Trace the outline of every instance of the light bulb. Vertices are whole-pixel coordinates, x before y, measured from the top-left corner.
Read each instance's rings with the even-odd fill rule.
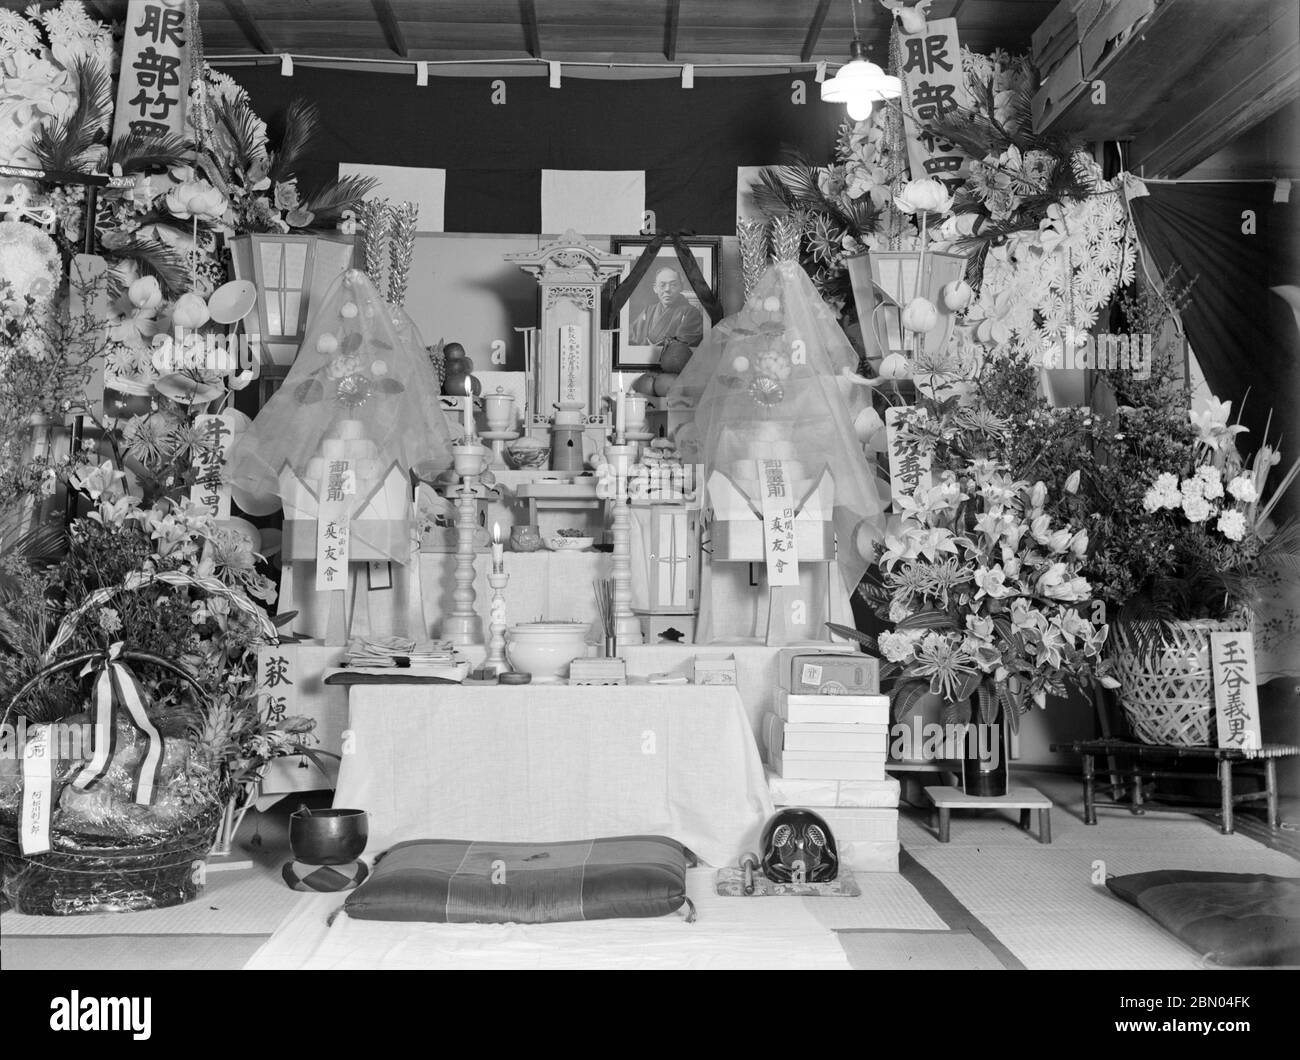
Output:
[[[871,116],[873,108],[872,102],[868,99],[850,99],[847,103],[847,113],[850,118],[855,121],[862,121],[867,119]]]

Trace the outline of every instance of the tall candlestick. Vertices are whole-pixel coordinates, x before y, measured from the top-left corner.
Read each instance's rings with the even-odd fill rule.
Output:
[[[613,549],[611,572],[611,601],[613,606],[616,649],[629,645],[637,645],[643,642],[640,622],[632,609],[630,544],[631,518],[627,503],[627,479],[630,468],[632,446],[609,446],[604,453],[615,477],[615,491],[613,501]]]
[[[474,445],[473,418],[473,394],[471,378],[467,376],[465,381],[466,401],[464,412],[465,445]]]
[[[493,527],[493,536],[492,551],[493,569],[494,573],[501,573],[504,569],[503,553],[504,549],[499,524],[494,522]]]
[[[477,527],[477,487],[482,464],[481,451],[477,447],[453,446],[453,456],[458,461],[461,480],[456,498],[457,516],[457,541],[452,610],[445,616],[442,626],[442,637],[457,646],[468,646],[482,643],[482,624],[476,610],[474,535]]]

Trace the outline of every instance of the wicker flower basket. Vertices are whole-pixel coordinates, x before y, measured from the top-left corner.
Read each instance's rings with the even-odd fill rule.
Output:
[[[1250,629],[1247,619],[1199,620],[1168,623],[1159,642],[1140,652],[1133,632],[1120,623],[1113,628],[1115,675],[1120,683],[1120,698],[1126,716],[1137,738],[1146,744],[1197,747],[1216,746],[1210,640],[1212,632],[1236,632]]]
[[[3,895],[17,912],[29,915],[76,915],[168,907],[195,899],[202,887],[203,867],[216,839],[224,808],[224,798],[183,814],[167,832],[146,838],[111,837],[82,834],[51,824],[49,852],[24,856],[14,823],[0,824],[0,862],[3,866]],[[251,603],[215,579],[168,572],[131,579],[126,585],[98,591],[65,618],[44,658],[46,665],[16,693],[0,721],[10,721],[21,713],[37,724],[59,721],[34,694],[42,682],[55,673],[78,668],[103,657],[103,652],[89,652],[58,660],[53,657],[74,634],[76,623],[93,608],[100,606],[119,592],[157,583],[194,587],[228,599],[235,605],[259,618],[264,635],[275,636],[274,626]],[[185,680],[201,698],[206,695],[190,673],[172,661],[151,654],[122,650],[121,660],[144,662],[170,670]]]

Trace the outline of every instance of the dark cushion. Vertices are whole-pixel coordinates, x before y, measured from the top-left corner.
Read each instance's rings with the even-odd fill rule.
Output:
[[[544,844],[422,840],[399,843],[379,857],[369,879],[348,896],[343,910],[354,919],[459,923],[529,923],[661,916],[675,912],[686,902],[685,873],[695,863],[692,854],[676,840],[660,836],[629,836]]]
[[[1148,914],[1192,948],[1222,966],[1269,966],[1300,965],[1300,879],[1254,874],[1161,870],[1112,878],[1106,882],[1112,892]]]

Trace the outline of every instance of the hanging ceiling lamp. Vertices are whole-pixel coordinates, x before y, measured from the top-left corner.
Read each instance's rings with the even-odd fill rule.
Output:
[[[840,68],[834,76],[822,84],[821,97],[824,102],[847,103],[848,116],[855,121],[862,121],[869,117],[874,103],[887,99],[902,96],[902,86],[899,78],[886,74],[884,70],[867,59],[865,46],[859,36],[856,15],[856,0],[850,0],[854,37],[851,45],[849,62]]]

